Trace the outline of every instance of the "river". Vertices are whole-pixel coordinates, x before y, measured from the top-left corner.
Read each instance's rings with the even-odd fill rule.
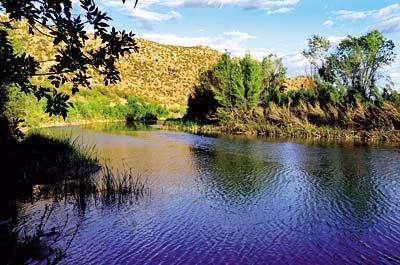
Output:
[[[136,173],[146,179],[152,194],[131,203],[109,204],[89,203],[82,209],[78,209],[73,202],[58,202],[52,218],[56,222],[67,218],[79,223],[80,227],[62,264],[325,264],[400,264],[400,149],[393,146],[293,141],[238,137],[210,137],[179,132],[164,131],[144,126],[129,126],[122,124],[97,124],[99,125],[54,128],[46,130],[58,135],[69,134],[85,145],[94,145],[100,158],[115,169],[130,168]],[[26,216],[44,208],[46,200],[22,206],[22,211]]]

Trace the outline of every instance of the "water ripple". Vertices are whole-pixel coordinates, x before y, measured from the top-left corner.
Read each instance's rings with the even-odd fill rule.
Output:
[[[151,201],[121,207],[89,205],[84,213],[76,214],[75,218],[82,224],[63,264],[325,264],[400,264],[400,152],[393,148],[326,144],[322,145],[284,142],[270,142],[257,139],[239,138],[213,138],[180,133],[156,132],[139,132],[118,139],[120,154],[139,164],[144,162],[142,169],[154,175],[150,182],[160,190],[152,194]],[[108,144],[109,135],[102,140],[101,132],[96,132],[96,141],[102,141],[99,148],[112,149]],[[42,203],[23,207],[27,217],[42,207]],[[55,219],[62,219],[62,212],[74,212],[69,205],[60,205]],[[118,161],[118,154],[113,151],[112,161]],[[146,152],[140,147],[146,142]],[[90,138],[90,131],[85,131],[86,137]],[[122,141],[129,141],[125,148]]]

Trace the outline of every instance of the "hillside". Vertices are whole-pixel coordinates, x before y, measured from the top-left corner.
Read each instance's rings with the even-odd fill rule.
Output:
[[[119,65],[122,81],[116,85],[112,85],[107,88],[116,103],[125,101],[124,95],[129,94],[142,97],[146,99],[154,100],[168,108],[176,108],[186,106],[188,97],[191,92],[196,81],[200,70],[209,68],[216,63],[220,55],[217,51],[202,46],[188,47],[165,45],[143,39],[138,38],[137,41],[141,51],[127,56],[120,60]],[[16,25],[14,32],[12,37],[17,51],[21,52],[25,51],[42,61],[46,60],[57,51],[48,37],[38,34],[32,36],[28,34],[27,29],[22,23]],[[93,72],[93,88],[96,89],[104,87],[101,78]],[[44,82],[41,78],[37,82]]]
[[[185,112],[189,96],[193,91],[201,70],[213,68],[222,54],[205,46],[187,47],[166,45],[138,38],[139,53],[134,53],[121,59],[118,63],[122,81],[116,85],[104,86],[102,78],[94,72],[90,72],[93,77],[91,90],[83,89],[72,98],[75,108],[71,109],[67,121],[74,122],[101,120],[117,120],[124,119],[130,111],[131,105],[127,104],[133,96],[139,98],[139,104],[148,103],[157,109],[156,104],[165,109],[169,112],[162,117],[182,117]],[[14,23],[14,28],[9,34],[17,53],[26,53],[32,55],[40,61],[45,62],[55,55],[57,48],[52,43],[51,38],[41,34],[29,35],[26,22]],[[38,103],[33,96],[27,96],[15,90],[12,92],[9,110],[12,116],[24,117],[27,126],[32,127],[62,121],[59,117],[50,118],[43,111],[46,102]],[[287,90],[298,88],[306,88],[315,86],[308,77],[297,77],[288,79],[284,85]],[[49,81],[43,77],[36,77],[33,81],[38,84],[45,84]],[[69,94],[71,89],[67,86],[61,89]],[[87,45],[96,45],[95,41],[90,41]]]

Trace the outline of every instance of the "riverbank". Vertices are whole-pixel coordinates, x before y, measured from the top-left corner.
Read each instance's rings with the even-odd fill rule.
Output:
[[[66,121],[54,121],[47,123],[39,124],[39,125],[32,128],[26,127],[21,128],[21,131],[25,133],[29,132],[31,130],[36,130],[46,128],[54,127],[71,126],[86,125],[95,124],[110,123],[121,122],[125,122],[125,120],[121,119],[111,120],[113,119],[103,119],[101,120],[86,120]]]
[[[160,129],[175,131],[181,131],[195,134],[214,135],[212,136],[225,135],[235,135],[256,136],[279,139],[284,139],[327,140],[346,142],[379,143],[400,143],[400,130],[373,130],[369,131],[363,130],[353,130],[334,127],[317,127],[309,124],[302,127],[282,126],[271,123],[261,124],[254,123],[221,125],[217,124],[203,124],[181,119],[175,119],[173,120],[159,120],[156,127]],[[34,131],[40,129],[52,127],[73,126],[97,124],[118,123],[122,123],[126,120],[80,120],[82,121],[64,122],[58,122],[46,123],[34,128],[24,128],[23,132],[26,133],[30,130]]]
[[[258,124],[254,122],[250,122],[245,124],[229,124],[225,125],[213,124],[202,124],[190,121],[182,120],[168,120],[160,127],[167,130],[177,130],[197,134],[217,135],[222,134],[257,136],[261,136],[275,138],[283,138],[288,139],[296,138],[320,140],[321,139],[346,142],[347,141],[351,141],[367,143],[400,143],[400,130],[395,130],[390,131],[386,130],[375,130],[371,131],[343,129],[335,127],[318,127],[307,124],[302,127],[280,126],[272,123]]]

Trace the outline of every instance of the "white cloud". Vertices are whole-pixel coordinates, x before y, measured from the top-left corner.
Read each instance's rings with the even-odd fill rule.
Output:
[[[338,36],[330,35],[332,36],[328,36],[327,38],[330,42],[333,45],[337,45],[343,40],[347,38],[347,36]]]
[[[176,8],[222,8],[228,6],[234,6],[246,9],[257,9],[268,10],[268,14],[281,14],[288,13],[294,10],[294,8],[301,0],[141,0],[134,10],[135,2],[133,1],[128,1],[124,4],[119,0],[101,0],[103,4],[114,7],[118,7],[127,10],[130,15],[144,21],[160,21],[180,18],[181,16],[178,12],[174,11],[164,12],[155,11],[153,10]]]
[[[182,17],[181,14],[175,11],[171,11],[167,13],[163,13],[155,12],[140,8],[135,8],[137,9],[128,9],[129,14],[135,17],[140,20],[147,21],[163,21],[175,19],[178,19]]]
[[[238,41],[242,41],[255,38],[255,37],[247,33],[238,31],[232,31],[230,32],[224,32],[223,35],[229,37],[231,37],[233,39],[237,39]]]
[[[255,37],[247,33],[238,31],[232,31],[230,32],[225,32],[216,36],[202,36],[196,37],[178,36],[174,34],[168,34],[146,33],[142,34],[141,37],[161,43],[174,45],[187,46],[196,46],[200,45],[207,46],[222,52],[226,50],[230,52],[235,55],[241,55],[246,52],[246,48],[243,47],[244,42]]]
[[[225,6],[236,6],[247,9],[265,9],[267,10],[275,8],[279,8],[297,5],[301,0],[166,0],[162,1],[160,0],[158,4],[163,4],[167,6],[176,7],[194,7],[201,8],[206,7],[221,8]]]
[[[380,30],[385,33],[389,33],[400,32],[400,14],[399,16],[384,20],[375,25],[374,27]]]
[[[284,14],[289,13],[295,10],[293,9],[295,8],[278,8],[280,9],[270,10],[266,13],[271,14]]]
[[[393,65],[389,67],[385,70],[384,74],[389,75],[392,79],[392,80],[395,84],[397,91],[400,91],[400,59],[397,59]]]
[[[376,11],[375,14],[376,12],[375,16],[378,18],[384,19],[386,18],[395,12],[400,10],[400,4],[393,4]]]
[[[400,4],[394,4],[386,6],[380,9],[370,10],[365,11],[345,10],[341,10],[333,12],[337,17],[338,19],[351,20],[355,20],[368,19],[374,23],[369,28],[378,29],[382,31],[382,32],[387,33],[400,32]]]
[[[141,5],[135,6],[135,1],[128,1],[124,4],[119,0],[102,0],[103,4],[113,7],[117,7],[123,9],[127,14],[140,20],[144,22],[155,22],[164,21],[182,18],[182,15],[176,11],[162,12],[153,11],[149,9],[150,6],[159,2],[160,1],[154,0],[144,0],[140,1]]]
[[[332,27],[335,23],[335,22],[331,20],[327,20],[322,24],[327,27]]]
[[[292,52],[284,54],[278,54],[278,56],[282,57],[285,67],[287,67],[288,71],[288,75],[291,76],[304,75],[306,72],[307,67],[308,68],[309,64],[306,58],[302,55],[300,51],[294,51],[296,52]]]
[[[361,11],[343,10],[338,10],[340,11],[335,11],[334,14],[338,15],[339,18],[350,20],[356,20],[363,19],[367,17],[371,14],[371,11]]]

